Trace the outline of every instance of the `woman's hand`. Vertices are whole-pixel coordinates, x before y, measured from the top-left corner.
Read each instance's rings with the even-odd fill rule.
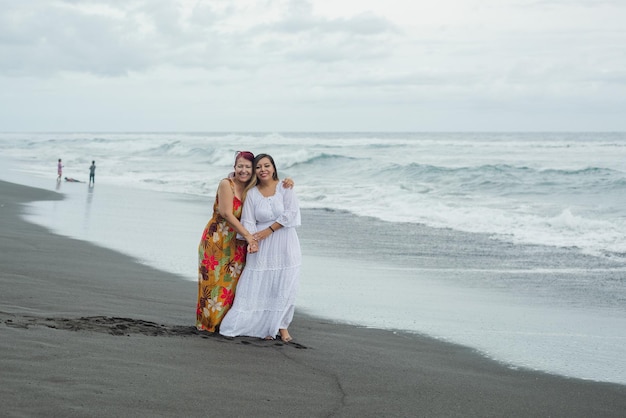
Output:
[[[254,238],[258,241],[261,241],[266,238],[273,233],[272,232],[269,228],[268,228],[266,228],[254,234]]]
[[[284,188],[289,188],[289,189],[293,188],[295,184],[293,180],[289,177],[288,177],[284,179],[282,183]]]
[[[248,243],[247,248],[248,253],[254,253],[258,251],[258,243],[255,237],[251,234],[250,234],[245,237],[245,238],[247,242]]]
[[[258,250],[258,244],[256,240],[252,240],[254,241],[248,243],[247,250],[248,253],[256,253]]]

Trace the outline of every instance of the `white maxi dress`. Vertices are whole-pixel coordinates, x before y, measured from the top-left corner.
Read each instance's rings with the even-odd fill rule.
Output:
[[[295,228],[301,224],[301,216],[298,201],[293,189],[283,188],[282,183],[278,183],[275,194],[269,197],[263,196],[256,187],[250,190],[246,197],[241,218],[242,225],[252,234],[267,227],[277,221],[283,226],[259,242],[258,252],[247,255],[246,264],[237,284],[234,303],[222,321],[219,331],[222,335],[231,337],[240,336],[247,336],[263,338],[277,336],[281,328],[287,329],[293,318],[296,298],[299,285],[300,270],[302,259],[299,240]]]

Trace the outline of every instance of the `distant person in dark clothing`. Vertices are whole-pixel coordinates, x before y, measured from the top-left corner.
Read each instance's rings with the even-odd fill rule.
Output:
[[[92,161],[92,163],[90,167],[89,168],[90,173],[89,176],[89,184],[91,185],[92,183],[95,184],[95,172],[96,168],[95,161]]]

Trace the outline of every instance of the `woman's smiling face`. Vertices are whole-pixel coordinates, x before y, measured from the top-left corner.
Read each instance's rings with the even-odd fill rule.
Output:
[[[265,157],[258,161],[256,168],[256,175],[260,181],[269,180],[273,179],[275,170],[273,165],[269,158]]]
[[[235,178],[239,181],[243,183],[247,183],[251,179],[252,173],[252,162],[247,159],[242,157],[237,159],[234,167],[235,171]]]

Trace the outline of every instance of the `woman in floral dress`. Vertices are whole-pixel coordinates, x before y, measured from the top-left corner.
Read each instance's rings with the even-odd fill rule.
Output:
[[[234,172],[230,177],[221,180],[213,207],[213,215],[203,232],[198,251],[199,258],[197,316],[196,323],[197,329],[212,332],[217,330],[223,317],[233,303],[237,281],[245,264],[247,246],[252,251],[256,250],[256,242],[254,238],[240,223],[245,188],[249,184],[253,174],[252,165],[255,156],[250,152],[244,151],[236,153]],[[238,241],[237,232],[246,239]]]

